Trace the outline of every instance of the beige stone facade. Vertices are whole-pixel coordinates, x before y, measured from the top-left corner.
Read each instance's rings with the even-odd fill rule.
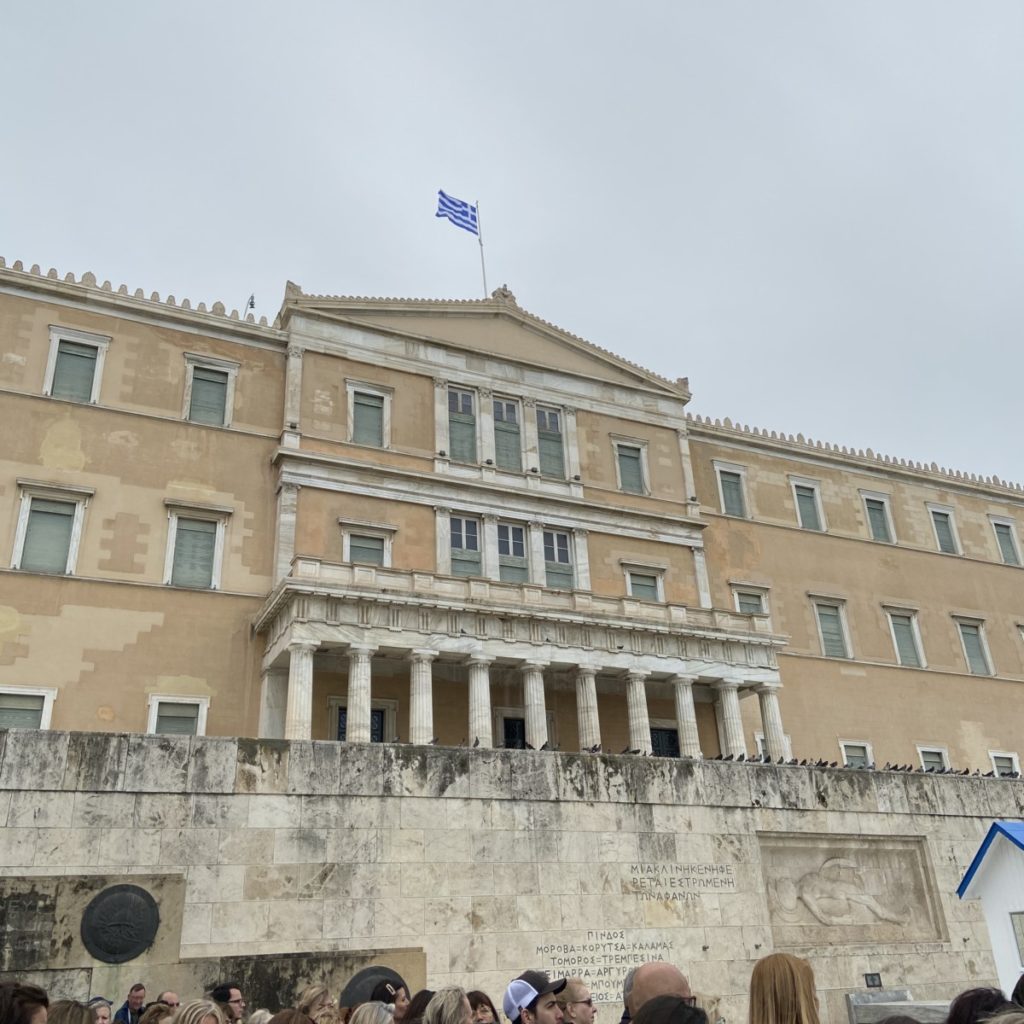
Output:
[[[13,266],[0,268],[0,383],[6,444],[0,486],[0,713],[6,721],[70,729],[327,739],[368,741],[605,750],[946,766],[983,772],[1017,770],[1024,658],[1020,488],[690,418],[688,382],[663,379],[524,312],[505,288],[483,301],[370,300],[306,295],[291,284],[274,325],[199,306]]]

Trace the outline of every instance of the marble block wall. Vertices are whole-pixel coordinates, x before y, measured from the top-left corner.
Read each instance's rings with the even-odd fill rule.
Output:
[[[918,1000],[947,998],[966,987],[994,982],[995,970],[979,904],[957,900],[955,889],[993,819],[1022,817],[1024,784],[1013,780],[524,751],[22,731],[0,732],[0,873],[6,876],[176,874],[185,880],[180,955],[190,958],[359,949],[423,949],[429,987],[452,983],[486,989],[497,1002],[508,980],[527,966],[586,975],[606,1017],[617,1014],[624,974],[647,959],[671,959],[686,972],[714,1018],[744,1021],[752,962],[776,948],[798,952],[814,962],[826,1022],[846,1021],[843,995],[876,971],[886,987],[908,986]]]

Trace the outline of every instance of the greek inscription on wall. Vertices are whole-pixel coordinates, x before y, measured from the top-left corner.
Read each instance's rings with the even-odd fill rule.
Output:
[[[649,900],[685,902],[698,902],[704,893],[736,890],[736,881],[733,864],[688,863],[635,863],[630,866],[629,889],[638,895],[641,901]]]
[[[579,976],[584,979],[595,1001],[621,1003],[624,979],[629,970],[651,960],[671,960],[674,942],[654,938],[643,932],[616,930],[599,931],[595,930],[569,941],[536,945],[536,955],[553,977]]]

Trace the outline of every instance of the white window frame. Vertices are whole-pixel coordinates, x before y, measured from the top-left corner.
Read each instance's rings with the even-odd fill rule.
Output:
[[[719,501],[719,508],[722,515],[727,515],[733,518],[741,518],[748,519],[752,518],[753,511],[751,505],[747,483],[747,466],[725,462],[720,460],[711,460],[715,472]],[[742,516],[726,511],[721,476],[722,471],[738,474],[740,479],[741,493],[744,507]]]
[[[53,706],[58,694],[57,688],[43,687],[31,687],[4,685],[0,687],[0,693],[17,696],[43,697],[43,703],[38,730],[48,730],[51,726]]]
[[[378,450],[390,449],[391,445],[391,411],[394,389],[385,385],[346,378],[346,406],[347,414],[346,435],[348,443]],[[354,440],[355,396],[357,392],[364,393],[379,397],[383,400],[382,415],[382,444],[380,449],[373,445],[369,445]]]
[[[182,409],[182,420],[202,426],[218,427],[219,424],[206,424],[191,420],[190,415],[194,371],[198,367],[227,373],[225,397],[224,422],[219,425],[226,428],[231,426],[233,417],[235,386],[241,363],[230,360],[199,353],[185,352],[186,373]]]
[[[207,715],[211,698],[192,695],[153,693],[147,696],[147,733],[155,735],[157,722],[159,715],[159,706],[161,702],[171,704],[188,704],[198,706],[195,736],[206,736]]]
[[[1020,766],[1019,757],[1016,752],[995,750],[989,750],[988,752],[993,771],[997,777],[1002,777],[999,774],[995,759],[999,757],[1010,759],[1012,766],[1012,771],[1020,774]]]
[[[963,551],[956,522],[955,510],[953,506],[943,505],[930,502],[925,502],[933,534],[937,552],[943,554],[962,555]],[[955,552],[946,552],[942,550],[933,514],[938,513],[947,515],[949,519],[950,529],[955,548]]]
[[[345,517],[339,517],[338,522],[342,530],[342,561],[351,563],[351,538],[353,534],[377,538],[384,540],[383,564],[377,568],[390,568],[392,564],[392,553],[394,537],[397,531],[397,527],[391,525],[358,520]],[[359,565],[372,565],[372,563],[352,563]]]
[[[915,744],[918,754],[920,766],[925,769],[924,752],[937,753],[941,755],[944,769],[948,769],[951,767],[948,748],[944,746],[924,743]]]
[[[485,465],[491,464],[499,472],[516,474],[523,473],[527,462],[527,443],[525,417],[526,413],[526,407],[522,398],[507,394],[494,392],[487,398],[490,430],[493,450],[481,454],[486,456],[483,461]],[[517,470],[499,466],[497,462],[497,421],[494,415],[494,402],[501,402],[514,405],[516,409],[517,422],[519,437],[519,446],[520,468]]]
[[[892,511],[892,496],[885,492],[860,489],[859,493],[861,497],[868,537],[872,541],[878,543],[897,544],[897,538]],[[890,540],[882,540],[875,537],[872,532],[870,517],[867,505],[868,500],[874,500],[881,503],[889,532]]]
[[[217,523],[210,589],[214,591],[221,589],[221,582],[227,523],[234,510],[229,507],[200,504],[172,499],[164,499],[168,517],[168,529],[163,580],[164,585],[171,585],[174,563],[174,554],[177,538],[178,518],[207,520]],[[206,588],[182,588],[186,589],[208,589]]]
[[[645,439],[631,437],[623,435],[610,434],[613,447],[617,489],[622,493],[648,496],[652,493],[648,457],[648,446],[649,442]],[[625,491],[622,484],[621,469],[619,459],[620,451],[623,447],[639,450],[639,456],[641,479],[641,491]]]
[[[991,513],[988,517],[991,524],[998,558],[1001,564],[1017,567],[1024,565],[1021,554],[1021,548],[1017,532],[1015,520],[1009,517],[993,515]],[[1004,557],[1000,546],[996,526],[1003,526],[1008,527],[1011,546],[1016,556],[1016,563],[1007,562]]]
[[[769,588],[761,585],[736,581],[730,581],[730,587],[732,592],[734,608],[738,614],[759,614],[766,617],[770,617]],[[740,610],[740,595],[756,596],[761,600],[762,612],[758,613],[745,613]]]
[[[918,620],[918,609],[904,606],[882,605],[889,626],[890,636],[898,666],[912,668],[927,668],[927,660],[925,656]],[[903,665],[900,659],[895,630],[892,618],[893,615],[897,615],[909,617],[911,621],[911,626],[915,647],[919,662],[918,666]]]
[[[821,495],[821,482],[812,478],[790,475],[789,478],[798,527],[811,532],[824,533],[828,531],[828,527]],[[797,491],[797,486],[809,489],[812,491],[819,522],[817,529],[803,524],[801,517]]]
[[[17,479],[20,492],[20,502],[11,565],[12,569],[20,569],[27,532],[33,498],[74,503],[75,507],[64,575],[74,575],[76,567],[84,521],[85,512],[94,493],[94,489],[22,479]]]
[[[444,437],[446,445],[445,456],[453,466],[479,468],[484,460],[484,449],[485,433],[483,429],[483,409],[481,388],[475,386],[467,385],[452,381],[447,381],[443,390],[445,415]],[[469,463],[453,458],[451,442],[449,395],[453,391],[467,393],[472,395],[475,438],[475,459]]]
[[[90,405],[98,402],[104,363],[107,350],[111,341],[110,337],[54,325],[49,325],[50,345],[44,379],[43,394],[51,397],[60,341],[67,341],[92,347],[97,350],[94,376],[91,389]]]
[[[384,720],[384,743],[393,742],[394,737],[398,735],[397,726],[398,700],[372,697],[370,704],[371,710],[381,710],[385,711]],[[346,696],[332,696],[328,698],[329,731],[331,740],[338,741],[337,729],[338,713],[341,708],[347,708],[350,699]]]
[[[841,756],[841,763],[845,766],[849,766],[846,746],[854,746],[863,747],[866,752],[867,764],[870,765],[875,763],[872,744],[868,741],[861,739],[838,738],[838,744]]]
[[[629,598],[650,603],[665,603],[664,577],[668,566],[620,560],[620,565],[624,574],[626,593]],[[643,575],[653,576],[656,581],[657,598],[652,602],[650,598],[635,597],[633,593],[632,573]]]
[[[818,594],[809,594],[819,642],[820,656],[829,660],[842,661],[854,660],[854,650],[848,624],[845,599],[833,596]],[[825,647],[818,610],[818,605],[823,605],[837,609],[841,629],[846,649],[846,657],[838,657],[825,653]]]
[[[961,650],[964,656],[967,674],[976,675],[980,678],[990,677],[996,675],[994,664],[986,635],[985,620],[974,616],[953,614],[952,618],[956,627],[957,635],[961,645]],[[972,671],[964,640],[961,625],[977,626],[980,645],[987,669],[987,673],[976,673]]]

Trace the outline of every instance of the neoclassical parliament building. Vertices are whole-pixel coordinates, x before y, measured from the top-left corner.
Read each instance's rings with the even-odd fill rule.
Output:
[[[857,767],[886,763],[1006,775],[1019,771],[1024,679],[1023,490],[1017,485],[689,415],[689,382],[662,378],[526,312],[505,287],[483,301],[401,300],[308,295],[290,282],[273,325],[228,310],[16,265],[0,265],[0,378],[5,443],[0,495],[0,727],[626,752],[672,757],[810,759]]]

